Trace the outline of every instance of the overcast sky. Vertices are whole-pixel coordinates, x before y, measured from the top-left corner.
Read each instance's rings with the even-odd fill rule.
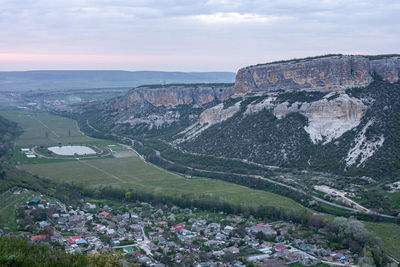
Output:
[[[0,0],[0,70],[63,69],[111,69],[134,70],[197,71],[234,71],[243,66],[271,61],[332,53],[361,54],[400,53],[400,0],[286,0],[282,1],[266,0],[158,0],[48,0]]]

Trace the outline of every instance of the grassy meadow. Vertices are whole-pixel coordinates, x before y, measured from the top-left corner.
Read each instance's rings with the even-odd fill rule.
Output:
[[[10,120],[18,123],[23,128],[24,132],[16,141],[16,146],[21,147],[25,146],[44,145],[55,144],[59,142],[66,143],[77,143],[82,142],[95,141],[96,139],[84,135],[79,129],[76,121],[62,117],[43,112],[28,111],[22,110],[9,110],[5,111],[0,111],[0,115]]]
[[[286,197],[264,191],[251,189],[241,186],[213,179],[195,178],[188,178],[159,169],[143,161],[137,157],[124,158],[102,159],[86,161],[81,160],[75,161],[39,164],[22,165],[24,169],[32,173],[60,181],[68,181],[81,186],[94,187],[101,185],[110,185],[118,187],[129,188],[152,192],[157,192],[169,195],[183,194],[210,195],[220,197],[235,203],[240,203],[248,205],[266,205],[294,209],[305,209],[300,204]]]
[[[364,222],[365,227],[370,231],[374,232],[375,234],[381,238],[383,246],[386,252],[391,256],[400,261],[400,225],[389,223],[380,223],[368,222]]]
[[[0,225],[6,227],[10,228],[12,230],[17,230],[16,219],[16,210],[20,207],[26,204],[26,202],[41,195],[39,193],[28,190],[24,190],[23,192],[16,194],[11,191],[7,191],[0,194],[0,198],[6,201],[0,205]]]

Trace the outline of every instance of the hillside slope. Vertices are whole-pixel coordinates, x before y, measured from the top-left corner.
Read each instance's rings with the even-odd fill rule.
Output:
[[[90,130],[117,135],[123,134],[138,139],[155,138],[160,139],[186,152],[229,158],[236,158],[266,165],[334,172],[346,175],[366,175],[378,180],[384,178],[395,180],[400,177],[400,138],[398,134],[400,127],[399,115],[400,87],[400,57],[396,55],[390,56],[353,56],[334,55],[252,66],[241,69],[237,73],[235,85],[204,85],[166,86],[135,88],[126,95],[94,106],[86,106],[75,111],[83,126]]]
[[[398,115],[400,111],[400,85],[377,81],[362,89],[355,89],[335,95],[329,94],[324,95],[320,100],[312,101],[312,94],[307,92],[308,100],[301,95],[294,93],[286,93],[284,97],[291,99],[282,103],[271,101],[271,96],[265,96],[254,98],[247,106],[243,100],[240,110],[230,119],[213,125],[204,131],[196,138],[190,138],[179,145],[184,149],[191,152],[218,156],[240,158],[263,164],[290,167],[308,168],[317,170],[379,177],[383,176],[400,177],[400,120]]]

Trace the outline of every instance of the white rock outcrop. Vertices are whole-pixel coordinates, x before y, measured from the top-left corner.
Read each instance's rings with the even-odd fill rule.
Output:
[[[313,143],[323,142],[324,145],[339,137],[348,131],[359,125],[360,121],[364,114],[366,107],[361,100],[351,97],[344,93],[342,93],[334,99],[329,100],[329,95],[321,100],[309,103],[304,103],[296,102],[291,105],[287,102],[281,103],[274,108],[274,115],[279,119],[286,117],[290,113],[297,112],[307,117],[308,119],[308,125],[303,128],[309,135]]]
[[[201,125],[208,124],[212,125],[213,124],[219,123],[226,120],[236,114],[240,109],[240,101],[229,107],[225,109],[223,103],[217,105],[211,108],[207,109],[200,114],[200,123]]]
[[[355,144],[349,151],[345,160],[347,168],[348,167],[358,163],[356,166],[359,167],[379,149],[383,144],[385,139],[383,134],[375,137],[374,140],[368,140],[365,134],[367,130],[374,122],[374,120],[369,120],[368,122],[357,136],[355,140]]]

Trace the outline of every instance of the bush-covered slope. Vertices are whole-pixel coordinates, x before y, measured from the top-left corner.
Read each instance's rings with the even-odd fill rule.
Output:
[[[17,135],[21,133],[21,129],[19,128],[15,122],[12,122],[0,116],[0,161],[5,160],[8,156],[12,155],[13,146],[13,142]]]
[[[212,126],[203,132],[200,136],[180,145],[187,151],[218,156],[241,158],[262,164],[292,167],[308,168],[323,171],[330,171],[354,175],[367,175],[377,177],[385,177],[396,178],[400,177],[400,84],[392,84],[381,81],[376,81],[367,87],[348,90],[348,94],[369,103],[359,125],[336,139],[326,144],[318,143],[314,145],[304,127],[309,123],[305,117],[296,112],[292,113],[281,119],[277,119],[269,109],[248,115],[244,115],[244,110],[233,117],[223,122]],[[304,101],[304,97],[296,93],[286,93],[281,96],[277,96],[277,100],[282,99],[291,103]],[[368,155],[368,147],[377,142],[380,138],[384,139],[383,145],[377,147],[372,155]],[[352,165],[348,158],[351,150],[355,159]],[[357,144],[361,152],[357,154]],[[361,159],[366,156],[365,162]]]
[[[30,243],[26,240],[12,237],[0,237],[0,266],[27,266],[31,267],[42,266],[67,266],[88,266],[88,262],[85,256],[76,254],[70,254],[56,250],[44,245],[38,245]]]

